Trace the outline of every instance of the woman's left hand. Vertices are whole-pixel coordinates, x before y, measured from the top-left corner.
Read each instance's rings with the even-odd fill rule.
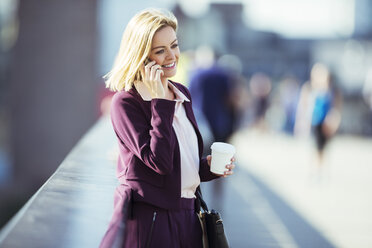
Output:
[[[231,159],[231,163],[226,165],[225,168],[226,166],[227,171],[225,171],[223,175],[218,175],[220,176],[227,177],[233,174],[234,173],[233,170],[235,167],[235,163],[234,165],[235,159],[233,156]],[[206,159],[207,159],[208,165],[211,166],[211,162],[212,156],[210,155],[208,155]]]

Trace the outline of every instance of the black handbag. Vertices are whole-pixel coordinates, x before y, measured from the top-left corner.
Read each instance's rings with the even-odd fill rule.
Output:
[[[223,221],[220,215],[217,211],[213,209],[209,212],[206,202],[203,200],[200,188],[198,188],[196,192],[197,202],[197,208],[199,211],[198,215],[201,223],[203,234],[203,248],[229,248],[228,241],[224,230]]]

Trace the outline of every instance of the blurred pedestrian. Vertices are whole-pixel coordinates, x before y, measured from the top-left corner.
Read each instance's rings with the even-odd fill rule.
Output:
[[[264,131],[268,128],[265,120],[266,114],[270,104],[270,99],[269,99],[272,88],[272,83],[270,77],[264,73],[260,72],[256,72],[258,73],[253,74],[250,80],[249,84],[253,102],[253,125],[254,127]]]
[[[296,116],[295,133],[298,135],[308,135],[313,133],[315,138],[317,151],[317,161],[318,169],[322,168],[325,147],[328,142],[335,134],[339,126],[341,119],[341,96],[334,86],[330,71],[326,65],[319,63],[315,63],[311,70],[310,81],[304,83],[301,89],[300,97]]]
[[[299,92],[299,84],[298,79],[293,76],[285,76],[280,82],[279,88],[280,94],[280,99],[281,105],[283,108],[285,116],[285,120],[283,124],[283,131],[291,135],[293,135],[296,116],[296,112],[298,104]]]
[[[190,92],[194,99],[195,104],[193,105],[196,110],[202,113],[207,121],[213,135],[213,141],[220,142],[226,142],[233,133],[236,123],[237,118],[233,96],[235,83],[233,76],[229,71],[217,64],[214,58],[211,59],[214,60],[207,63],[209,66],[200,67],[195,69],[191,77],[190,84]]]
[[[100,247],[112,247],[117,237],[122,237],[122,247],[188,247],[192,248],[202,247],[202,233],[200,223],[194,208],[195,193],[201,181],[207,181],[220,177],[209,171],[211,156],[202,159],[202,141],[191,106],[191,97],[187,87],[169,80],[176,72],[180,52],[176,35],[177,21],[173,14],[164,10],[148,9],[136,14],[127,25],[114,66],[107,76],[107,86],[116,92],[112,99],[111,112],[112,123],[119,144],[119,156],[117,168],[117,176],[120,183],[115,194],[115,205],[113,217]],[[226,168],[225,177],[231,175],[235,164],[231,163]],[[125,218],[125,227],[123,233],[118,233],[120,222]]]
[[[369,117],[368,115],[369,121],[368,134],[371,135],[372,135],[372,66],[367,72],[363,88],[363,96],[365,101],[369,108]]]

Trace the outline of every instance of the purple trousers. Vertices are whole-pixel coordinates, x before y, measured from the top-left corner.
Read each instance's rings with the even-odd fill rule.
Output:
[[[133,203],[133,208],[132,213],[133,217],[126,222],[123,247],[128,248],[145,248],[149,247],[158,248],[202,248],[202,232],[200,223],[194,209],[194,199],[187,199],[181,198],[181,210],[167,210],[143,203]]]

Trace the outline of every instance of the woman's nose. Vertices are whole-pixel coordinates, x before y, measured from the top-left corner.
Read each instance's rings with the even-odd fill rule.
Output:
[[[168,50],[167,57],[167,59],[175,59],[175,55],[174,51],[170,50]]]

